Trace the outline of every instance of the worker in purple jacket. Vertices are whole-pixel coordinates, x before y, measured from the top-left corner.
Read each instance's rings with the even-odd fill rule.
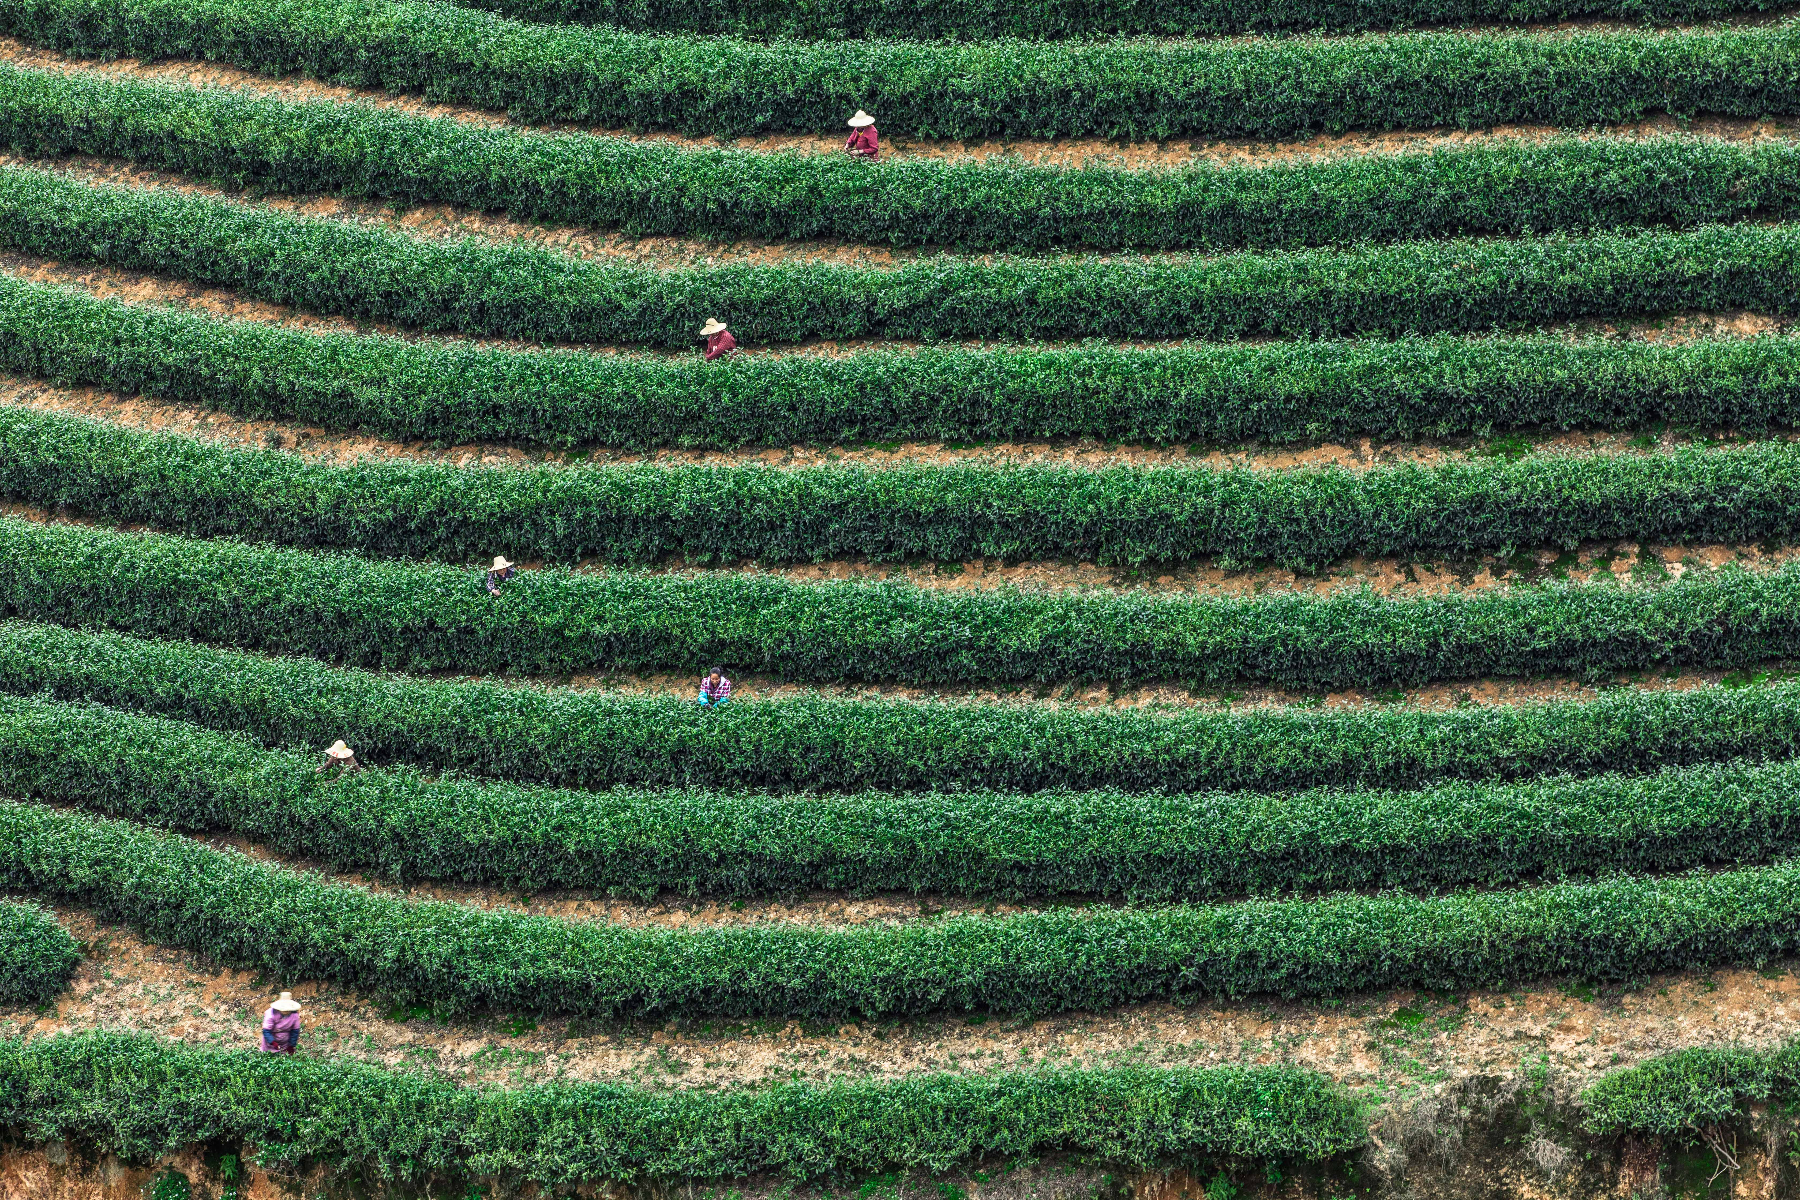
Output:
[[[715,666],[702,678],[698,700],[699,705],[704,708],[720,708],[728,704],[732,686],[730,680],[722,675],[722,668]]]
[[[850,156],[876,162],[879,156],[879,143],[874,117],[859,109],[847,122],[852,131],[847,140],[844,149]]]
[[[295,1001],[290,991],[282,991],[263,1016],[261,1049],[266,1052],[292,1054],[296,1051],[299,1037],[301,1004]]]

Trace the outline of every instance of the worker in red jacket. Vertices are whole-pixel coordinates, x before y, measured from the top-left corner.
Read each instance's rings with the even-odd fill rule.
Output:
[[[724,355],[737,353],[737,345],[734,337],[729,331],[726,325],[716,319],[709,319],[701,329],[700,336],[706,338],[705,360],[710,362]]]
[[[845,151],[850,155],[872,161],[877,160],[879,155],[878,135],[874,123],[875,119],[860,108],[847,122],[852,131],[845,145]]]

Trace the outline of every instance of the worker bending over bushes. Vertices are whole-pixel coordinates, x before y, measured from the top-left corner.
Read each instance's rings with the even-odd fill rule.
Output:
[[[701,681],[698,702],[702,708],[722,708],[728,704],[732,686],[731,681],[722,675],[722,668],[716,666],[711,668]]]
[[[350,775],[364,769],[364,765],[358,761],[354,752],[340,739],[325,751],[327,761],[316,769],[316,773],[325,773],[336,770],[339,775]]]
[[[876,161],[879,156],[878,134],[874,123],[876,119],[859,108],[847,123],[852,129],[844,148],[849,155],[869,161]]]
[[[265,1012],[262,1022],[261,1048],[264,1052],[292,1054],[297,1050],[301,1019],[300,1015],[302,1006],[295,1000],[290,991],[282,991]]]

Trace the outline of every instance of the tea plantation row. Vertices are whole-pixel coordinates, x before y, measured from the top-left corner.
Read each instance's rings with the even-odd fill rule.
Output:
[[[1433,781],[1512,779],[1563,773],[1636,772],[1715,761],[1777,761],[1800,754],[1800,682],[1671,690],[1609,688],[1593,699],[1434,709],[1414,706],[1124,709],[835,697],[814,693],[701,712],[689,697],[380,676],[299,659],[14,621],[0,623],[0,689],[18,695],[93,702],[247,734],[266,746],[316,750],[324,732],[345,737],[367,760],[566,787],[682,786],[838,792],[994,789],[1019,792],[1119,789],[1176,792],[1224,789],[1270,792],[1324,786],[1409,787]]]
[[[455,881],[530,891],[583,887],[650,899],[664,892],[717,897],[833,890],[1006,897],[1078,895],[1143,902],[1219,900],[1247,894],[1494,885],[1622,871],[1668,871],[1772,859],[1800,851],[1800,763],[1672,767],[1651,776],[1555,777],[1512,783],[1442,783],[1411,791],[1323,789],[1280,795],[1217,791],[1173,795],[1118,792],[769,794],[701,789],[569,791],[449,777],[433,779],[397,765],[344,780],[320,781],[313,751],[267,751],[241,736],[102,708],[0,697],[0,792],[84,807],[188,832],[231,831],[285,853],[400,880]]]
[[[1297,688],[1364,687],[1494,675],[1572,674],[1590,679],[1653,667],[1729,667],[1800,655],[1800,566],[1764,573],[1738,569],[1687,577],[1653,589],[1563,585],[1386,600],[1366,591],[1238,597],[925,589],[898,583],[798,583],[751,573],[530,572],[511,582],[499,602],[484,593],[480,571],[5,519],[0,519],[0,615],[399,669],[552,674],[599,669],[690,671],[712,661],[795,680],[894,679],[923,683],[1107,680],[1261,681]]]
[[[1436,151],[1224,167],[1206,163],[1177,170],[1037,167],[1006,158],[976,163],[921,157],[865,163],[839,155],[770,154],[484,125],[335,101],[295,101],[249,92],[172,86],[103,74],[36,71],[0,64],[0,141],[37,156],[98,155],[221,180],[230,186],[309,193],[321,190],[409,203],[448,203],[533,219],[624,228],[628,233],[951,245],[970,249],[1295,247],[1467,234],[1609,229],[1626,225],[1686,226],[1751,217],[1790,218],[1800,212],[1800,150],[1785,142],[1741,143],[1691,138],[1514,140],[1454,145]]]
[[[323,980],[452,1012],[485,1009],[646,1018],[689,1012],[721,1016],[877,1017],[973,1009],[1025,1014],[1112,1008],[1136,1002],[1264,993],[1309,997],[1409,987],[1455,990],[1568,972],[1603,981],[1731,963],[1756,964],[1800,950],[1800,863],[1656,878],[1610,875],[1594,881],[1419,899],[1404,894],[1131,909],[1073,908],[835,927],[792,923],[676,928],[564,921],[441,902],[410,902],[129,824],[0,800],[0,885],[64,899],[136,928],[152,942],[283,978]]]
[[[1192,135],[1282,137],[1318,129],[1481,127],[1507,123],[1577,126],[1636,119],[1653,112],[1712,113],[1749,118],[1800,111],[1800,32],[1793,23],[1659,32],[1420,33],[1340,39],[911,42],[872,40],[766,42],[519,22],[478,11],[410,0],[7,0],[0,4],[0,33],[74,54],[210,60],[276,74],[302,72],[334,83],[422,93],[429,99],[509,112],[518,119],[666,128],[713,135],[834,130],[859,106],[880,114],[891,132],[934,138],[1089,136],[1158,139]]]
[[[1438,336],[1126,349],[1101,345],[1025,349],[945,347],[830,355],[760,355],[718,365],[700,359],[501,349],[376,335],[325,334],[159,306],[135,305],[0,273],[0,367],[58,382],[92,385],[247,416],[366,431],[390,438],[638,448],[813,444],[862,441],[1021,441],[1064,438],[1195,443],[1479,435],[1507,429],[1638,428],[1658,424],[1755,430],[1800,427],[1800,338],[1772,336],[1658,342],[1604,338]]]
[[[1436,241],[1352,249],[1243,254],[1218,258],[922,258],[891,268],[784,262],[665,270],[579,258],[528,243],[416,238],[373,225],[300,217],[260,207],[165,190],[89,186],[50,172],[0,167],[0,245],[49,258],[171,274],[271,302],[440,333],[695,348],[695,332],[710,316],[726,318],[746,344],[828,338],[1162,339],[1455,331],[1524,326],[1589,317],[1745,309],[1773,315],[1800,312],[1800,234],[1793,226],[1729,225],[1684,232],[1641,232],[1492,241]]]
[[[1800,531],[1800,447],[1784,441],[1723,449],[1687,447],[1656,455],[1549,455],[1352,470],[1338,467],[1282,472],[1237,468],[956,464],[777,468],[764,464],[477,467],[403,461],[332,465],[277,451],[242,449],[180,435],[132,430],[80,416],[10,407],[0,411],[0,496],[203,537],[231,536],[387,556],[468,560],[496,551],[555,562],[652,563],[677,556],[691,563],[804,562],[860,557],[874,561],[1071,560],[1134,565],[1198,560],[1318,570],[1350,556],[1429,558],[1601,541],[1749,544],[1790,540]]]

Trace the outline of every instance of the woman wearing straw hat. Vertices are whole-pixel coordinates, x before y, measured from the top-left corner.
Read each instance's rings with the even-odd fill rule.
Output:
[[[297,1048],[300,1026],[301,1005],[295,1001],[290,991],[282,991],[265,1012],[262,1022],[261,1049],[265,1052],[293,1054]]]
[[[316,773],[323,773],[337,768],[342,775],[352,774],[363,769],[363,765],[357,759],[354,752],[340,739],[325,751],[326,762],[316,769]]]
[[[844,147],[845,151],[852,156],[872,161],[877,160],[879,155],[878,135],[874,123],[875,119],[860,108],[847,122],[852,131]]]
[[[707,338],[704,360],[709,362],[723,355],[737,353],[737,344],[734,337],[729,331],[726,324],[714,318],[707,321],[700,331],[700,336]]]
[[[516,566],[502,555],[495,557],[491,568],[487,575],[486,588],[490,595],[498,596],[500,590],[499,585],[512,578],[515,573]]]

